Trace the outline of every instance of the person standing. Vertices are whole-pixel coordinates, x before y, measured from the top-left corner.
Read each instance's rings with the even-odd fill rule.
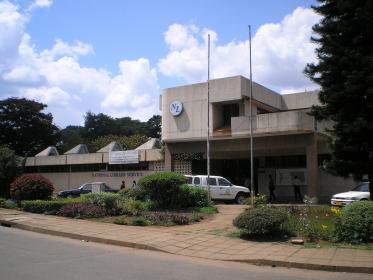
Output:
[[[269,199],[270,204],[272,201],[276,201],[277,200],[274,192],[275,188],[274,179],[273,181],[272,175],[269,175],[269,182],[268,186],[270,195],[269,198]]]
[[[123,180],[121,184],[120,189],[122,190],[126,188],[125,181]]]
[[[132,188],[135,188],[137,185],[136,181],[134,179],[132,186]]]
[[[295,175],[293,179],[293,184],[295,200],[296,201],[302,202],[302,197],[300,189],[301,183],[301,182],[298,177],[298,176]]]

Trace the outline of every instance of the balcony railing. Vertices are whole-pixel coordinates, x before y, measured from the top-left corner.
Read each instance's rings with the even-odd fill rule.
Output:
[[[313,117],[309,115],[304,111],[287,111],[289,112],[284,112],[264,114],[253,116],[253,133],[258,134],[272,134],[288,132],[295,132],[293,133],[311,131],[315,130],[315,122]],[[239,135],[247,135],[250,131],[250,117],[246,116],[240,116],[231,118],[231,128],[232,136]]]

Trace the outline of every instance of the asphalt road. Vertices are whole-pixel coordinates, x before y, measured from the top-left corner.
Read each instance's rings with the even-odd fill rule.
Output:
[[[204,260],[150,251],[112,246],[43,235],[11,228],[0,227],[0,279],[9,280],[72,280],[76,279],[83,280],[99,280],[142,279],[162,280],[175,279],[179,280],[210,279],[218,280],[223,279],[245,280],[252,279],[282,279],[286,280],[319,279],[358,280],[372,279],[372,275],[312,271],[272,267],[262,267],[246,264]]]

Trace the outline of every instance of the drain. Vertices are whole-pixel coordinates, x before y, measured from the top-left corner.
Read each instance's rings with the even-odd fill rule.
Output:
[[[3,223],[0,223],[1,226],[10,228],[11,226],[11,224],[2,222]]]

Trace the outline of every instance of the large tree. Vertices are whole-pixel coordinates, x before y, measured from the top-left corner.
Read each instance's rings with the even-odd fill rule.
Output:
[[[10,196],[9,193],[10,185],[17,176],[21,175],[21,166],[20,168],[21,159],[15,155],[14,151],[13,151],[6,146],[0,146],[0,197],[4,197],[8,198]]]
[[[59,139],[59,130],[53,123],[53,116],[49,113],[44,113],[43,110],[47,107],[46,105],[32,100],[13,98],[10,98],[0,101],[0,144],[7,145],[10,149],[14,150],[17,155],[22,156],[33,155],[38,152],[51,145],[56,145]]]
[[[338,174],[346,176],[352,174],[359,179],[367,174],[370,185],[370,195],[373,200],[373,1],[367,0],[318,0],[319,5],[312,7],[322,17],[321,21],[312,28],[316,34],[311,40],[319,45],[316,50],[318,63],[307,65],[305,72],[314,81],[321,86],[320,97],[321,106],[315,106],[312,111],[317,120],[329,120],[333,121],[331,148],[332,146],[332,159],[328,166]]]
[[[154,115],[145,123],[144,128],[145,126],[145,134],[150,137],[155,138],[160,138],[161,136],[161,116],[159,115]]]
[[[84,144],[87,142],[84,137],[85,130],[84,127],[80,126],[67,126],[66,128],[62,129],[60,133],[61,135],[61,140],[58,144],[57,147],[60,153],[64,153],[79,144]]]

